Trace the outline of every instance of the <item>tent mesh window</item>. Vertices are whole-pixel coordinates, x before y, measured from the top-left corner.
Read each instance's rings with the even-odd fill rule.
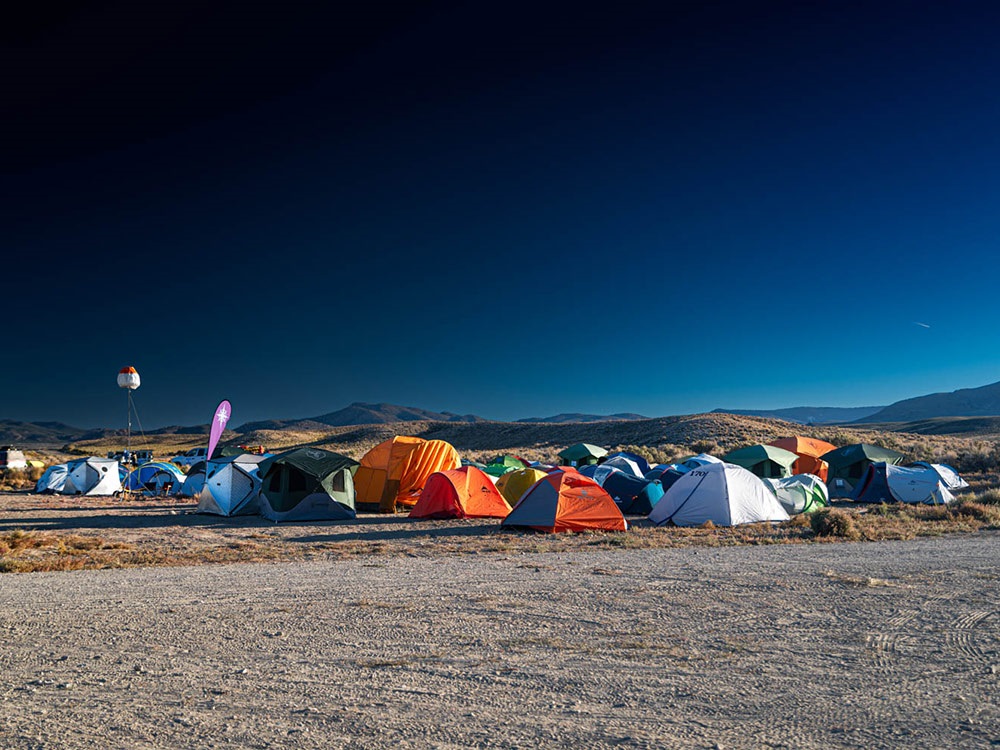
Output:
[[[237,502],[245,498],[250,494],[253,487],[253,483],[250,477],[239,471],[232,471],[233,476],[231,481],[232,497],[238,499]]]
[[[338,471],[333,477],[331,481],[331,489],[335,492],[345,492],[345,486],[344,471]]]

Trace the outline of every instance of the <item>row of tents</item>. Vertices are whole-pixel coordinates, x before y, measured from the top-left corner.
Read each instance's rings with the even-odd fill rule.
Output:
[[[400,436],[376,445],[359,461],[317,448],[299,448],[275,455],[239,455],[197,464],[186,476],[170,463],[152,462],[125,474],[114,459],[88,458],[49,468],[39,481],[35,491],[69,494],[113,494],[124,489],[152,494],[176,494],[197,498],[199,511],[226,516],[256,514],[275,520],[335,520],[355,517],[358,508],[393,512],[400,506],[411,509],[411,517],[503,517],[508,525],[575,530],[596,523],[592,528],[624,527],[624,515],[648,515],[653,522],[683,525],[710,520],[717,525],[786,520],[789,514],[808,512],[828,504],[832,493],[819,475],[810,472],[782,475],[801,466],[845,474],[854,482],[849,497],[859,502],[950,502],[952,491],[968,485],[948,466],[924,464],[901,467],[892,462],[871,460],[888,454],[876,446],[857,445],[823,452],[821,457],[793,454],[795,461],[775,452],[780,446],[752,446],[718,458],[703,453],[675,464],[651,466],[642,456],[624,451],[592,458],[597,447],[581,443],[564,451],[577,466],[538,464],[507,454],[485,465],[461,460],[454,447],[443,441]],[[796,449],[817,452],[824,447],[807,438],[793,438]],[[894,462],[903,456],[890,452]],[[554,523],[536,523],[540,517]]]

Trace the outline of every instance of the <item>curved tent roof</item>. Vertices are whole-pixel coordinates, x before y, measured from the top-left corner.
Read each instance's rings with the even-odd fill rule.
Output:
[[[954,497],[944,484],[937,472],[932,468],[905,468],[883,462],[874,462],[868,466],[862,479],[857,485],[851,497],[857,503],[887,503],[898,502],[910,504],[945,504],[953,501]]]
[[[717,462],[708,464],[691,470],[678,479],[665,493],[649,514],[649,520],[658,526],[671,522],[678,526],[698,526],[710,520],[717,526],[733,526],[742,524],[772,521],[787,521],[789,517],[772,492],[766,487],[761,479],[744,468],[734,464]]]
[[[501,525],[526,527],[546,532],[575,532],[591,530],[626,531],[627,524],[621,512],[608,493],[592,480],[574,472],[553,472],[533,485],[524,495]]]
[[[790,476],[792,472],[792,467],[798,458],[796,454],[779,447],[767,445],[754,445],[730,452],[724,457],[724,461],[743,467],[760,477],[779,477]]]
[[[814,511],[829,504],[829,494],[826,485],[816,475],[806,474],[799,474],[788,477],[780,478],[768,478],[763,480],[765,484],[775,495],[787,513],[794,514]]]
[[[397,436],[375,446],[363,457],[354,477],[357,503],[379,504],[379,512],[395,513],[396,504],[413,507],[428,477],[435,472],[458,468],[462,463],[455,448],[445,441],[437,440],[428,441],[417,437]]]
[[[511,506],[516,505],[526,491],[534,484],[548,475],[546,471],[535,468],[527,468],[506,473],[497,480],[496,487]]]
[[[56,464],[46,468],[42,475],[36,483],[35,488],[35,493],[60,493],[68,476],[68,464]]]
[[[510,512],[510,506],[485,472],[477,468],[465,466],[457,469],[434,473],[428,479],[416,504],[409,513],[409,518],[482,518],[486,517],[505,518]]]
[[[634,477],[643,477],[645,471],[648,471],[648,463],[644,462],[646,469],[644,470],[640,464],[635,460],[629,457],[622,455],[616,455],[601,462],[600,466],[616,468]]]
[[[259,503],[261,515],[274,521],[301,520],[341,520],[356,517],[353,473],[359,466],[357,461],[341,454],[317,448],[296,448],[267,458],[259,464],[258,474],[261,482]]]
[[[622,458],[627,459],[635,463],[642,475],[651,469],[650,463],[644,457],[629,451],[617,451],[610,454],[606,457],[605,463],[616,458]]]
[[[687,471],[711,463],[722,463],[722,460],[709,454],[701,453],[686,459],[678,464],[677,468],[683,471]]]

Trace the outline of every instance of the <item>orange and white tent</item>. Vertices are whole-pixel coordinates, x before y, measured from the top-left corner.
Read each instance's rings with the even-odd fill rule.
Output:
[[[377,445],[366,453],[354,477],[356,503],[379,504],[379,512],[394,513],[397,504],[413,507],[428,478],[434,473],[458,468],[462,464],[455,448],[445,441],[403,436],[398,436]]]
[[[527,527],[546,532],[578,532],[591,530],[624,531],[628,528],[624,517],[612,498],[598,483],[576,472],[553,472],[537,482],[527,491],[501,525]]]
[[[490,477],[481,470],[472,466],[463,466],[457,469],[434,473],[428,478],[416,504],[409,513],[409,518],[482,518],[486,517],[505,518],[511,510],[510,506],[494,485]]]
[[[785,449],[798,455],[799,459],[792,466],[793,474],[812,474],[827,482],[829,465],[819,457],[837,448],[833,445],[818,439],[800,436],[794,436],[771,441],[768,445]]]
[[[539,480],[547,476],[547,472],[536,468],[527,468],[505,473],[497,479],[496,486],[508,503],[515,505],[530,487]]]

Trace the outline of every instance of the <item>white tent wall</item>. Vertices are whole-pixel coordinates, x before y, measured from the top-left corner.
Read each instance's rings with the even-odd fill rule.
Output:
[[[241,456],[231,459],[208,462],[205,482],[199,494],[198,512],[214,513],[225,516],[258,514],[259,510],[258,496],[260,481],[257,476],[258,466],[265,456]]]
[[[945,504],[951,502],[955,499],[953,494],[947,489],[937,471],[932,468],[907,468],[891,465],[886,465],[886,477],[890,492],[896,500],[903,503],[914,504]]]

